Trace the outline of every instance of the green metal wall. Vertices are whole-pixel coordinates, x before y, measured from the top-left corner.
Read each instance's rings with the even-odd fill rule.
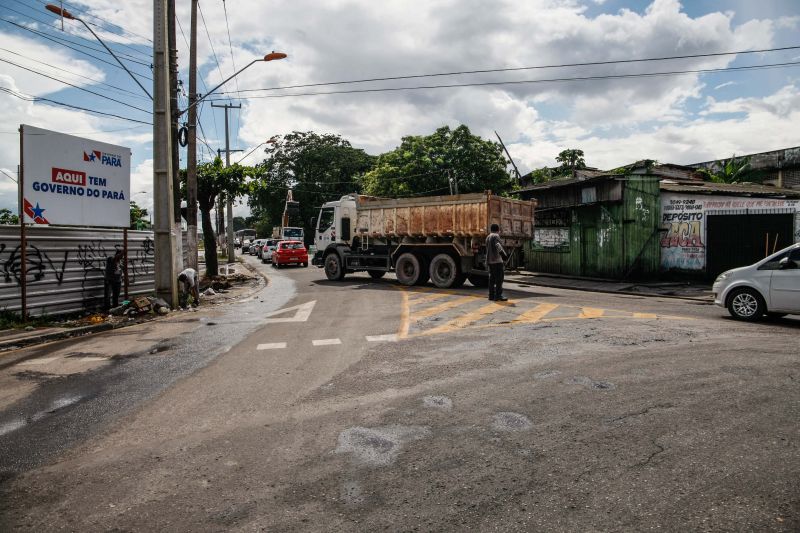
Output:
[[[651,278],[658,275],[660,260],[658,224],[660,204],[658,179],[646,176],[629,176],[624,183],[622,201],[604,202],[570,208],[569,247],[561,247],[558,251],[538,249],[530,242],[525,249],[526,268],[536,272],[617,279],[636,278]]]

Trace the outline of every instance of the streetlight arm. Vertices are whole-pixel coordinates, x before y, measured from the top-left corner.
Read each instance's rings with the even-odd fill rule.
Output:
[[[46,4],[46,9],[64,18],[78,21],[82,23],[86,28],[95,38],[99,42],[100,42],[109,53],[131,77],[152,101],[153,97],[147,90],[117,56],[95,32],[91,28],[86,22],[64,9],[52,4]]]
[[[266,60],[260,58],[252,61],[244,67],[223,81],[200,98],[195,100],[185,109],[181,111],[177,112],[177,116],[179,117],[185,113],[191,108],[196,106],[222,86],[255,63],[264,61]]]

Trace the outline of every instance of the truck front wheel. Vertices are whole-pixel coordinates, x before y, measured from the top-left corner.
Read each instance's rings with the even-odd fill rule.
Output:
[[[427,274],[424,270],[424,265],[419,257],[411,253],[407,252],[400,255],[395,264],[396,278],[402,285],[411,286],[421,284],[427,281]]]
[[[448,254],[443,253],[435,256],[431,261],[429,271],[431,281],[437,288],[449,288],[455,285],[460,275],[458,266],[453,257]]]
[[[341,259],[338,254],[334,252],[325,257],[324,268],[328,280],[339,281],[343,279],[345,275],[345,271]]]

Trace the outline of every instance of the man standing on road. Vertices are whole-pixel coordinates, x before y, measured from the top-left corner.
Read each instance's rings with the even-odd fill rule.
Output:
[[[177,280],[181,283],[180,290],[179,304],[183,307],[187,306],[189,294],[193,297],[193,307],[197,307],[200,301],[199,292],[199,283],[197,271],[191,268],[187,268],[180,273]]]
[[[106,264],[104,274],[104,309],[108,310],[119,306],[119,298],[122,282],[122,270],[120,264],[124,254],[122,250],[118,250],[114,256],[110,256],[106,258]]]
[[[509,300],[503,295],[504,265],[504,260],[508,257],[501,243],[499,233],[500,229],[498,224],[492,224],[490,228],[491,232],[488,236],[486,241],[487,257],[487,264],[489,272],[489,300],[496,301],[505,301]]]

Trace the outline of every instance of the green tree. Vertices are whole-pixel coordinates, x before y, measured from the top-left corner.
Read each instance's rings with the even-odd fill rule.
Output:
[[[151,226],[147,209],[137,205],[136,202],[131,200],[130,203],[130,229],[139,230],[149,229]]]
[[[360,149],[353,148],[349,142],[337,135],[311,132],[293,132],[268,145],[265,160],[254,168],[254,178],[249,187],[249,204],[252,212],[259,221],[255,226],[261,236],[261,231],[267,230],[267,235],[271,234],[271,226],[280,226],[288,189],[293,190],[293,199],[299,202],[299,214],[290,220],[290,224],[304,226],[307,237],[313,234],[310,219],[317,214],[318,208],[324,202],[339,198],[348,193],[359,192],[359,176],[371,168],[375,159]]]
[[[362,179],[364,192],[375,196],[399,197],[432,194],[447,194],[453,185],[454,191],[457,184],[458,193],[482,192],[488,190],[503,192],[511,189],[511,178],[506,168],[507,163],[500,144],[472,135],[468,127],[463,125],[451,130],[447,125],[426,136],[408,136],[403,138],[399,147],[379,156],[375,168],[364,175]]]
[[[233,219],[233,228],[235,232],[240,230],[249,228],[246,217],[236,216]]]
[[[706,176],[708,180],[717,183],[739,183],[750,182],[759,183],[763,181],[764,177],[761,172],[752,168],[749,157],[741,157],[737,158],[734,153],[730,159],[723,160],[709,169],[701,169],[700,172]]]
[[[19,217],[10,210],[6,208],[2,208],[0,211],[0,224],[5,225],[19,225]]]
[[[575,178],[576,170],[586,168],[583,151],[579,149],[567,149],[560,152],[555,160],[561,164],[560,169],[562,174],[568,174]]]
[[[212,276],[218,274],[217,247],[212,223],[211,212],[218,197],[226,198],[236,198],[246,192],[245,177],[252,174],[252,168],[233,163],[230,167],[223,167],[222,160],[218,157],[212,162],[199,164],[197,168],[198,196],[198,207],[200,211],[204,245],[204,250],[206,265],[206,276]],[[182,178],[185,186],[185,172],[182,172]]]

